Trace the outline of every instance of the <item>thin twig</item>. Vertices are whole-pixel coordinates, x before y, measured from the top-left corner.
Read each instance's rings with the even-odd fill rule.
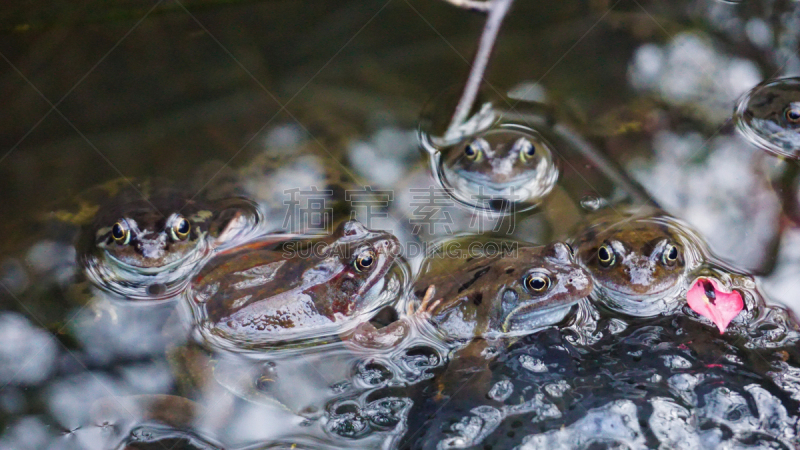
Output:
[[[490,11],[492,7],[492,1],[468,0],[444,0],[447,2],[455,6],[473,11],[486,12]]]
[[[514,0],[494,0],[485,3],[465,0],[444,0],[455,5],[482,4],[489,12],[472,67],[463,92],[447,130],[446,136],[450,135],[457,128],[464,124],[475,101],[498,34],[503,20]]]

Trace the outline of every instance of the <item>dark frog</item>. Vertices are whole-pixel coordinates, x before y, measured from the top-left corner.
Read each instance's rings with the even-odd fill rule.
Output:
[[[599,298],[609,307],[624,313],[640,316],[649,316],[670,310],[680,305],[677,300],[687,283],[687,275],[704,258],[702,242],[688,226],[660,212],[642,210],[637,213],[615,213],[600,217],[580,232],[576,240],[578,254],[581,261],[590,271],[598,288]]]
[[[255,208],[246,201],[229,201],[205,202],[162,182],[146,182],[134,185],[124,180],[109,183],[94,190],[103,190],[110,194],[107,200],[96,205],[94,216],[83,225],[78,244],[79,259],[86,273],[95,284],[129,297],[148,297],[172,294],[187,281],[189,273],[209,254],[211,249],[257,223]],[[85,209],[90,203],[84,198],[81,202]],[[63,219],[70,219],[65,214],[61,212]]]
[[[542,247],[518,247],[505,254],[484,255],[466,259],[462,267],[428,266],[428,272],[422,274],[414,283],[414,299],[412,303],[423,309],[440,332],[451,338],[465,339],[482,336],[497,335],[518,335],[531,333],[563,321],[573,306],[582,298],[587,297],[592,292],[592,282],[587,272],[576,263],[568,246],[561,242]]]
[[[273,343],[280,340],[313,338],[335,334],[346,328],[348,321],[382,306],[396,297],[401,287],[397,279],[387,276],[400,249],[397,239],[389,233],[369,230],[357,221],[350,221],[341,225],[331,236],[313,239],[303,238],[295,239],[279,237],[260,241],[225,251],[210,261],[192,281],[189,296],[203,323],[202,328],[236,346]]]
[[[735,119],[738,130],[753,143],[774,154],[794,159],[800,158],[800,78],[784,78],[771,80],[761,83],[740,99],[735,110]]]

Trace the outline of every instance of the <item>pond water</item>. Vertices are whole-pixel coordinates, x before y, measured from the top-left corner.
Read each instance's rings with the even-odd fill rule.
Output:
[[[445,132],[486,18],[441,1],[167,0],[91,3],[33,2],[0,11],[0,87],[5,111],[0,134],[0,449],[36,449],[621,448],[797,448],[800,444],[800,295],[800,152],[800,3],[786,0],[608,0],[516,1],[505,20],[471,119],[471,131],[455,138]]]

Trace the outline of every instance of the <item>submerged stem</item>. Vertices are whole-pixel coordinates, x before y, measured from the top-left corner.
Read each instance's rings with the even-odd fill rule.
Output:
[[[479,2],[467,0],[445,0],[454,5],[474,9],[478,4],[482,9],[478,10],[488,11],[488,16],[472,66],[464,90],[448,127],[446,135],[449,135],[466,121],[475,100],[492,52],[493,47],[505,16],[514,0],[493,0],[489,2]]]

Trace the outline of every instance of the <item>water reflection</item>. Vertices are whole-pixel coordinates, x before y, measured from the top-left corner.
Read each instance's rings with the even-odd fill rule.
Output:
[[[628,77],[632,86],[639,90],[655,94],[672,106],[685,108],[690,115],[701,121],[714,124],[720,124],[726,120],[736,99],[762,79],[759,68],[751,61],[722,53],[711,38],[705,34],[693,32],[685,32],[675,35],[665,47],[650,43],[640,46],[636,51],[630,63]]]

